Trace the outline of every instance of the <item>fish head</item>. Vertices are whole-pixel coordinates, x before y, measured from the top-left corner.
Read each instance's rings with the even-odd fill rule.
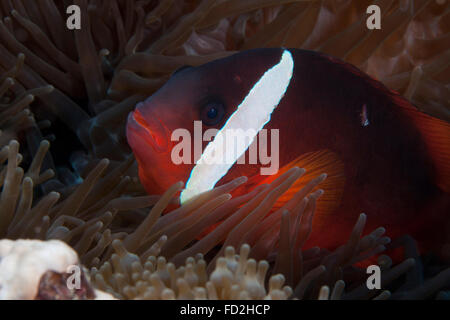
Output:
[[[200,139],[200,155],[208,144],[203,138],[203,133],[210,129],[220,130],[249,93],[252,88],[270,67],[279,62],[283,49],[278,49],[253,50],[237,54],[196,67],[187,67],[175,73],[161,89],[144,101],[138,104],[133,112],[129,116],[127,126],[127,138],[139,164],[139,173],[141,181],[149,193],[161,193],[177,181],[187,182],[198,158],[195,147]],[[188,163],[174,161],[174,147],[180,143],[180,133],[186,133],[189,138],[192,152],[188,157],[192,160]],[[200,122],[201,129],[199,138],[197,129]],[[183,134],[183,140],[188,139]]]

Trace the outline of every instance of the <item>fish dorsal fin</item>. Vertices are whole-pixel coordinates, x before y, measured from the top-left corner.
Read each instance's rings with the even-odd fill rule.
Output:
[[[450,194],[450,123],[428,115],[420,111],[402,99],[398,99],[400,103],[398,103],[419,129],[423,136],[430,155],[436,168],[436,184],[445,192]]]
[[[301,178],[294,183],[291,187],[274,205],[274,209],[281,208],[288,201],[309,182],[326,172],[328,178],[312,191],[320,189],[324,190],[323,196],[318,200],[315,215],[319,220],[324,216],[332,213],[340,204],[345,184],[344,165],[336,153],[326,150],[320,150],[320,151],[308,153],[300,156],[288,164],[282,167],[276,175],[266,177],[262,176],[256,176],[249,179],[248,185],[256,186],[264,183],[268,184],[272,182],[285,172],[294,167],[304,168],[306,172]]]

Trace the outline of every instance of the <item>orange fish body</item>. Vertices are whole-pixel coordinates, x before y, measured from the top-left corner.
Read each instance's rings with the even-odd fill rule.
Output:
[[[296,165],[318,174],[325,172],[330,176],[321,188],[326,190],[314,218],[310,245],[333,248],[347,238],[359,214],[364,211],[368,217],[368,230],[383,225],[391,236],[409,233],[418,238],[425,248],[443,241],[443,226],[447,223],[450,211],[450,124],[421,113],[405,99],[349,64],[316,52],[293,49],[289,49],[293,62],[292,77],[284,94],[263,128],[269,130],[277,129],[279,133],[279,162],[281,171]],[[176,129],[183,128],[194,134],[194,121],[202,120],[204,131],[211,127],[221,130],[265,73],[278,63],[285,49],[257,49],[244,52],[194,68],[186,68],[175,74],[161,89],[138,106],[130,116],[127,127],[127,136],[138,162],[141,181],[150,194],[161,193],[176,181],[188,181],[196,163],[176,165],[172,160],[172,150],[176,144],[170,137]],[[262,164],[234,164],[217,185],[240,176],[256,177],[257,182]],[[209,144],[204,141],[202,151]],[[260,182],[268,177],[259,177]]]

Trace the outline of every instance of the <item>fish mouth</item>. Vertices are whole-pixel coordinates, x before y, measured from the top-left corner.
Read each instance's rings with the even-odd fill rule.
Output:
[[[147,117],[147,119],[144,117],[139,109],[139,104],[134,112],[130,112],[128,119],[128,130],[133,133],[147,144],[152,146],[155,151],[159,153],[165,153],[168,149],[168,141],[169,131],[156,116]]]

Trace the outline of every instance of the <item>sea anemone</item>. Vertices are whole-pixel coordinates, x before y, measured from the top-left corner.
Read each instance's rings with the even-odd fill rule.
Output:
[[[149,299],[153,300],[160,299],[168,300],[173,299],[194,299],[198,300],[207,299],[213,300],[222,299],[286,299],[292,295],[292,288],[283,285],[285,281],[284,276],[280,274],[270,277],[268,289],[265,284],[266,276],[269,265],[266,261],[257,262],[253,259],[247,259],[250,249],[248,245],[241,246],[240,254],[236,255],[233,247],[227,247],[225,257],[220,257],[214,270],[209,276],[207,272],[207,263],[201,254],[197,254],[195,258],[188,258],[185,265],[177,268],[174,263],[168,263],[164,257],[149,256],[143,264],[137,256],[129,253],[118,240],[113,245],[118,253],[113,255],[110,262],[103,264],[99,270],[93,268],[92,275],[96,286],[120,298],[131,299]]]
[[[369,30],[365,27],[366,9],[371,1],[222,0],[150,1],[100,0],[75,0],[82,13],[82,30],[71,31],[64,27],[66,1],[17,0],[0,2],[0,237],[9,239],[61,240],[75,249],[82,264],[90,269],[92,283],[118,298],[261,298],[336,299],[449,297],[448,290],[450,275],[444,264],[422,261],[411,238],[403,238],[390,244],[382,228],[362,233],[367,217],[361,214],[347,243],[333,251],[317,248],[303,249],[312,227],[316,201],[322,194],[319,188],[325,177],[293,169],[272,183],[233,199],[229,193],[247,180],[242,178],[212,190],[174,210],[171,205],[184,184],[177,183],[163,195],[146,195],[137,177],[136,165],[125,139],[125,116],[141,101],[161,87],[175,70],[185,65],[195,66],[250,48],[279,46],[318,50],[350,62],[391,88],[403,94],[425,112],[448,121],[449,42],[448,5],[446,1],[403,1],[381,2],[382,30]],[[369,259],[382,267],[384,292],[365,288],[366,273],[357,265]],[[275,202],[297,178],[310,182],[282,208],[271,210]],[[404,246],[405,260],[396,266],[383,252],[387,247]],[[237,257],[234,248],[241,248]]]
[[[247,180],[240,178],[200,196],[177,209],[161,216],[174,197],[184,186],[178,182],[161,197],[114,197],[114,191],[101,198],[88,198],[89,191],[103,188],[118,175],[117,171],[100,178],[109,161],[101,161],[78,187],[65,199],[57,203],[60,195],[53,191],[32,207],[33,178],[23,178],[23,170],[17,167],[18,143],[13,140],[8,147],[9,157],[0,205],[10,211],[2,211],[2,229],[6,238],[58,239],[70,243],[78,253],[83,264],[90,267],[94,285],[119,298],[215,298],[214,291],[219,298],[309,298],[319,295],[323,298],[326,290],[321,287],[334,287],[332,297],[355,298],[369,298],[377,293],[366,289],[363,269],[355,269],[354,265],[384,251],[390,239],[384,236],[385,229],[380,227],[362,238],[366,216],[361,214],[347,243],[332,252],[315,248],[304,251],[302,247],[311,231],[315,200],[323,194],[320,189],[311,193],[323,180],[323,176],[313,179],[284,207],[267,216],[273,204],[304,173],[296,167],[267,186],[262,186],[248,194],[232,199],[229,193]],[[259,268],[270,276],[268,292],[263,279],[258,280],[260,293],[255,293],[246,287],[237,287],[237,282],[221,288],[216,282],[218,274],[236,272],[234,247],[241,246],[241,258],[247,260],[245,264],[251,271],[259,260]],[[383,288],[392,282],[405,274],[416,274],[415,264],[420,262],[414,247],[407,243],[412,256],[391,269],[391,260],[383,255],[378,262],[383,269]],[[404,285],[396,297],[425,297],[446,286],[449,280],[449,270],[445,270],[423,286],[409,292],[410,286]],[[136,215],[139,209],[154,205],[135,227],[123,228],[123,221],[117,215],[121,211]],[[225,218],[224,222],[201,240],[196,240],[198,233]],[[195,268],[198,278],[211,280],[194,284],[185,281]],[[49,143],[44,141],[35,160],[43,157]],[[176,274],[175,278],[158,279],[161,273],[167,274],[170,270]],[[32,176],[38,182],[40,169],[38,164],[32,164],[36,168]],[[342,296],[343,278],[351,290]],[[384,292],[377,298],[389,298],[391,293]],[[422,280],[412,278],[413,283],[421,285]],[[281,288],[284,282],[293,289]],[[252,243],[252,251],[247,243]]]

